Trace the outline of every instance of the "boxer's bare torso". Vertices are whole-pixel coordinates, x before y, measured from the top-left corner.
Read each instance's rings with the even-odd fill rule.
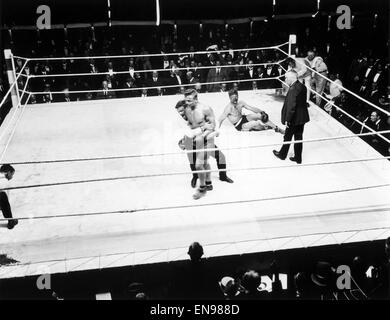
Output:
[[[239,101],[235,104],[231,103],[231,102],[226,106],[225,111],[229,120],[233,125],[235,124],[241,119],[242,115],[242,109],[245,105],[245,103],[241,101]]]

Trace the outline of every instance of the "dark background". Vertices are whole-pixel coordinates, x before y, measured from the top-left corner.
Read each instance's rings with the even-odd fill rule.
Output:
[[[52,24],[69,23],[79,23],[104,22],[108,20],[107,9],[107,0],[1,0],[1,25],[34,25],[37,17],[36,8],[40,5],[47,5],[52,9]],[[195,1],[185,0],[160,0],[161,20],[178,20],[223,19],[242,18],[260,16],[268,16],[273,14],[272,0],[237,0],[233,1],[221,0],[199,0]],[[139,21],[152,21],[156,20],[155,7],[155,0],[110,0],[111,6],[111,20]],[[338,5],[349,5],[353,12],[377,13],[388,17],[389,13],[388,0],[322,0],[320,4],[320,11],[335,12]],[[317,0],[276,0],[275,14],[314,13],[317,9]]]

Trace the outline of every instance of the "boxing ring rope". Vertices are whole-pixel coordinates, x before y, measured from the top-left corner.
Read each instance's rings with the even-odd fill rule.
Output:
[[[133,91],[148,90],[165,89],[169,88],[188,87],[194,87],[196,84],[183,84],[179,85],[166,85],[150,87],[142,87],[126,88],[112,89],[108,89],[109,92],[116,92]],[[280,76],[260,79],[247,79],[227,80],[223,81],[205,82],[199,82],[202,86],[206,85],[235,83],[250,82],[262,80],[266,81],[267,80],[276,80],[280,77],[283,77],[284,75]],[[68,91],[69,94],[80,93],[97,93],[102,92],[102,89],[94,89],[90,90],[76,90]],[[64,94],[64,91],[52,91],[32,92],[26,91],[29,93],[36,95],[42,95],[51,93],[52,94]],[[148,71],[152,72],[153,70]],[[216,67],[211,67],[214,68]]]
[[[330,100],[329,100],[318,93],[312,89],[310,89],[310,91],[316,93],[314,94],[318,95],[324,100],[329,103],[332,103],[333,107],[334,106],[340,111],[351,119],[358,123],[362,126],[366,128],[370,131],[375,135],[377,134],[380,138],[390,144],[390,140],[385,137],[380,133],[379,133],[367,125],[348,113],[344,110],[335,104]],[[279,79],[284,85],[286,83],[284,82]],[[358,134],[355,134],[355,136],[358,136]],[[388,132],[384,132],[382,133],[386,133]]]
[[[11,273],[13,268],[21,268],[27,266],[46,264],[50,263],[49,267],[61,262],[65,263],[65,268],[67,260],[76,260],[89,259],[69,269],[65,270],[65,272],[71,272],[76,270],[83,265],[89,263],[95,259],[98,259],[98,269],[102,269],[107,268],[121,260],[126,258],[131,255],[137,253],[142,254],[150,252],[166,252],[168,257],[168,253],[173,250],[179,250],[185,253],[189,246],[184,247],[180,246],[181,247],[160,248],[141,251],[134,251],[136,250],[113,253],[109,253],[102,255],[93,255],[74,258],[50,259],[37,261],[32,263],[30,262],[25,262],[2,266],[2,269],[11,269],[4,272],[0,272],[0,277]],[[221,241],[213,243],[204,243],[203,247],[225,245],[227,245],[223,248],[241,243],[245,243],[249,242],[256,243],[260,241],[266,241],[274,251],[282,249],[289,241],[285,243],[279,248],[273,248],[269,242],[270,238],[262,237],[263,238],[247,239],[236,241]],[[374,241],[382,237],[385,233],[389,231],[390,227],[377,227],[363,230],[359,229],[349,230],[352,234],[342,241],[336,241],[336,243],[341,244],[347,243],[350,239],[363,232],[370,231],[377,231],[382,230],[384,231],[374,238]],[[310,236],[325,236],[330,233],[313,232],[300,235],[284,236],[280,236],[271,239],[299,239]],[[101,256],[108,257],[119,257],[119,258],[104,265],[101,264]],[[322,237],[311,242],[307,246],[309,247],[314,245],[314,244],[322,239]],[[179,260],[177,259],[183,255],[180,254],[168,260],[169,261]],[[330,234],[332,235],[345,233],[345,231],[335,231]],[[214,254],[221,250],[221,249],[214,253]]]
[[[15,110],[10,120],[7,124],[6,129],[1,132],[0,136],[0,140],[2,139],[4,134],[8,131],[8,128],[13,121],[19,109],[19,107],[22,107],[22,109],[15,123],[10,135],[0,156],[0,163],[1,163],[10,143],[13,137],[16,130],[18,124],[26,108],[28,102],[31,96],[31,93],[28,93],[28,96],[26,100],[23,105],[23,107],[21,104],[25,93],[27,93],[26,89],[30,78],[28,77],[22,92],[22,94],[18,99],[18,104],[15,108]],[[16,87],[18,92],[20,91],[17,85],[17,81],[15,81]]]
[[[61,60],[69,60],[92,59],[105,59],[110,58],[114,59],[133,58],[153,57],[176,56],[182,56],[194,54],[194,55],[207,54],[215,54],[235,52],[246,52],[263,50],[270,49],[276,49],[283,46],[289,44],[289,41],[279,45],[264,47],[249,48],[235,49],[211,50],[196,51],[184,52],[177,52],[153,54],[139,54],[123,55],[101,56],[92,56],[84,57],[86,56],[70,57],[50,57],[32,58],[28,58],[14,55],[14,57],[32,61]]]
[[[208,69],[219,68],[223,69],[224,68],[228,68],[245,67],[252,66],[252,67],[268,65],[278,65],[289,58],[286,58],[275,62],[265,63],[242,64],[228,65],[213,66],[181,67],[174,67],[163,69],[150,69],[134,70],[134,73],[143,73],[160,72],[181,71],[187,71]],[[85,73],[76,73],[68,74],[64,73],[43,75],[32,75],[29,77],[34,78],[68,77],[85,76],[89,76],[110,75],[125,74],[129,74],[129,69],[124,71],[105,72]]]
[[[153,157],[166,156],[195,153],[205,151],[209,152],[221,150],[225,151],[238,150],[259,148],[268,147],[273,147],[297,143],[305,143],[318,142],[351,138],[368,136],[375,135],[378,133],[390,133],[390,130],[384,130],[384,131],[361,133],[362,134],[344,135],[336,136],[292,141],[276,143],[263,144],[250,146],[234,147],[210,148],[199,149],[193,150],[185,150],[174,152],[161,153],[139,154],[116,156],[95,157],[91,158],[78,158],[68,159],[46,160],[27,161],[19,162],[11,162],[15,165],[45,164],[56,163],[76,162],[109,160],[126,159],[132,158]],[[386,157],[378,158],[379,159],[383,159]]]
[[[388,133],[386,132],[380,132],[376,131],[367,125],[351,115],[344,110],[338,106],[332,101],[323,96],[311,88],[309,88],[310,92],[314,93],[315,95],[319,96],[325,101],[332,104],[332,106],[336,107],[336,108],[351,119],[358,123],[370,131],[374,134],[376,134],[383,140],[390,144],[390,140],[383,136],[382,133]],[[279,78],[278,80],[283,84],[287,86],[287,84]],[[346,89],[344,87],[337,84],[332,81],[330,82],[332,82],[338,86],[344,88],[342,89]],[[361,100],[365,101],[362,97]],[[306,66],[309,69],[314,70]],[[359,134],[355,134],[356,137]],[[283,70],[287,70],[283,68],[282,66]],[[382,108],[378,107],[376,107],[380,109]],[[375,106],[374,104],[371,105]],[[328,79],[325,77],[324,77],[324,78]]]
[[[164,210],[185,209],[196,207],[217,206],[251,203],[325,195],[388,187],[390,184],[379,184],[377,185],[361,186],[353,188],[323,191],[304,194],[291,194],[284,196],[267,197],[256,199],[229,201],[210,203],[160,207],[140,208],[125,210],[63,214],[16,218],[20,220],[45,220],[55,218],[85,217],[118,214],[126,214],[140,212],[152,212]],[[160,248],[136,252],[135,250],[123,252],[94,255],[75,258],[50,259],[42,261],[18,263],[14,265],[0,266],[0,276],[13,272],[15,268],[32,267],[25,271],[25,277],[36,264],[49,263],[49,268],[57,263],[64,263],[65,272],[70,272],[78,269],[85,264],[91,263],[94,259],[98,260],[99,269],[106,268],[136,253],[159,252],[156,254],[167,253],[167,261],[173,261],[179,257],[169,257],[169,252],[177,248],[185,252],[188,247],[176,247],[172,248]],[[320,138],[243,147],[216,148],[179,151],[181,152],[130,155],[105,157],[19,162],[11,163],[15,165],[23,165],[48,163],[105,160],[176,155],[203,151],[236,150],[277,146],[301,142],[305,143],[335,140],[377,135],[389,142],[382,134],[390,133],[390,130],[381,131],[377,132],[344,111],[333,103],[336,108],[358,123],[368,128],[370,132],[359,134]],[[235,168],[227,170],[201,170],[192,172],[178,172],[122,177],[68,182],[60,183],[24,186],[3,189],[8,190],[71,184],[76,183],[91,183],[100,181],[145,178],[151,178],[157,176],[184,175],[195,173],[230,171],[261,170],[307,167],[376,161],[389,159],[389,157],[378,157],[317,163],[312,163],[246,168]],[[354,229],[346,231],[320,232],[286,236],[272,238],[264,237],[257,239],[248,239],[236,241],[229,241],[210,243],[205,243],[204,247],[215,245],[227,245],[216,252],[239,243],[266,241],[272,250],[279,250],[293,239],[300,239],[303,244],[302,236],[321,236],[309,243],[310,247],[327,235],[340,234],[347,232],[352,234],[341,241],[336,240],[335,242],[345,243],[360,233],[373,230],[384,231],[375,236],[374,241],[390,230],[389,226],[368,229]],[[17,77],[0,104],[0,108],[16,85],[17,91],[22,93],[16,109],[23,108],[18,118],[1,157],[1,161],[12,138],[21,117],[32,94],[61,94],[65,92],[36,92],[25,91],[30,78],[43,78],[43,76],[26,75],[22,73],[28,61],[59,60],[68,60],[87,59],[85,57],[39,58],[27,58],[16,56],[13,57],[27,60]],[[276,49],[287,54],[278,47],[291,43],[287,42],[279,46],[247,49],[190,52],[186,54],[218,54],[222,52],[240,51],[244,52],[248,51],[270,49]],[[184,55],[187,53],[167,53],[169,54],[113,56],[86,57],[89,59],[125,58],[129,57],[174,56]],[[130,91],[135,90],[194,86],[194,84],[186,85],[182,85],[151,87],[144,87],[125,89],[109,89],[109,91]],[[201,85],[238,82],[259,81],[263,79],[249,79],[206,83],[201,83]],[[273,248],[270,239],[287,239],[279,248]],[[20,76],[28,78],[23,90],[19,90],[17,82]],[[358,96],[343,87],[344,90],[379,110],[384,110]],[[75,93],[101,92],[101,90],[81,90],[77,91],[69,91],[70,94]],[[172,69],[157,69],[155,70],[134,70],[135,73],[149,72],[162,70],[166,72]],[[113,257],[117,259],[102,264],[101,257]],[[68,261],[84,260],[80,263],[69,268]],[[262,80],[277,80],[284,83],[280,78],[285,75]],[[22,107],[22,101],[25,93],[29,95]],[[116,72],[114,74],[126,74],[130,71]],[[197,67],[197,69],[205,69],[211,67]],[[187,68],[176,68],[176,70],[187,70]],[[105,75],[111,73],[105,72],[97,75]],[[10,219],[0,219],[1,223]],[[266,63],[261,65],[278,64],[276,63]],[[83,74],[76,74],[73,76],[83,76]],[[248,65],[237,65],[242,68]],[[219,67],[235,67],[231,65]],[[313,93],[320,95],[315,91],[310,89]],[[67,73],[62,76],[72,76]],[[325,77],[330,83],[334,82]],[[330,101],[321,96],[326,102]],[[48,79],[54,75],[47,75]],[[97,74],[87,73],[91,76]],[[16,111],[11,118],[14,119]],[[312,214],[317,215],[318,211]]]
[[[390,116],[390,112],[385,110],[365,99],[348,89],[343,86],[341,86],[335,82],[320,73],[308,66],[307,66],[303,63],[297,60],[291,55],[284,51],[279,48],[276,49],[280,51],[296,62],[300,64],[305,66],[306,68],[320,76],[325,79],[329,82],[336,85],[336,86],[340,87],[345,91],[352,95],[356,98],[362,101],[380,111],[385,114],[385,115]]]
[[[243,147],[215,148],[202,149],[168,153],[118,156],[60,160],[50,160],[23,162],[15,162],[14,165],[84,161],[103,160],[172,155],[187,153],[194,153],[202,151],[234,150],[267,147],[298,143],[318,142],[322,141],[360,137],[374,135],[378,135],[386,141],[390,143],[390,141],[381,135],[383,133],[389,133],[390,130],[377,132],[347,113],[339,107],[335,105],[340,110],[355,121],[368,128],[372,132],[350,135],[302,140]],[[109,56],[89,57],[64,57],[67,59],[104,59],[142,57],[163,56],[179,56],[191,54],[219,54],[223,52],[247,52],[256,50],[273,49],[277,49],[291,58],[293,57],[279,48],[291,42],[287,42],[278,46],[227,50],[205,51],[201,51],[185,53],[170,53],[134,55]],[[225,170],[201,170],[192,172],[180,172],[156,174],[132,176],[97,179],[85,180],[57,183],[6,188],[3,190],[11,190],[62,185],[118,180],[144,178],[149,178],[158,176],[179,175],[194,173],[207,173],[225,171]],[[51,91],[35,92],[25,91],[31,78],[67,77],[85,75],[122,74],[129,73],[129,71],[120,71],[112,73],[108,72],[100,73],[64,74],[46,75],[37,76],[31,75],[27,75],[27,80],[22,93],[22,98],[19,98],[18,108],[20,105],[24,94],[28,93],[28,98],[24,104],[20,117],[21,117],[29,99],[32,94],[63,94],[63,91]],[[296,165],[230,169],[227,171],[260,170],[271,169],[290,168],[341,164],[348,163],[389,159],[390,157],[378,157],[376,158],[370,158],[306,164]],[[264,78],[242,79],[224,81],[200,83],[202,85],[222,83],[235,83],[252,81],[271,80],[277,80],[285,84],[280,78],[285,74],[276,77]],[[143,87],[119,89],[109,89],[108,92],[119,91],[128,91],[135,90],[179,87],[194,86],[194,84],[175,85],[154,87]],[[18,75],[16,79],[23,75],[22,72],[24,68],[29,61],[54,60],[64,60],[64,58],[27,58],[16,56],[12,56],[15,58],[25,59],[26,61],[21,71]],[[280,63],[288,59],[286,58],[277,62],[269,63],[217,66],[223,68],[229,68],[262,65],[278,64],[286,71]],[[1,156],[0,162],[3,157],[16,129],[17,122]],[[103,90],[81,90],[69,91],[69,94],[74,93],[99,92]],[[166,72],[173,69],[157,69],[155,70],[134,70],[134,72],[151,72],[161,70]],[[216,66],[206,66],[202,67],[195,67],[198,69],[205,69],[216,68]],[[355,96],[377,108],[382,109],[352,93]],[[365,188],[383,187],[388,185],[379,185],[377,186],[369,186]],[[195,69],[186,67],[174,69],[181,70]],[[13,85],[17,85],[17,79],[12,85],[8,93],[10,92]],[[310,89],[313,93],[320,95],[315,91]],[[316,71],[308,67],[312,71],[318,74]],[[346,189],[345,192],[355,189]],[[324,78],[333,83],[335,83],[325,77]],[[306,196],[305,194],[293,196]],[[341,191],[328,191],[331,192],[343,192]],[[2,221],[8,219],[0,219]],[[325,101],[330,101],[324,98]],[[17,92],[22,91],[18,89]]]
[[[20,74],[22,76],[26,76],[28,75],[24,75],[23,72],[28,63],[29,63],[30,59],[26,59],[26,60],[21,69],[19,73],[16,73],[19,78]]]
[[[9,138],[4,148],[0,157],[0,164],[2,160],[15,132],[17,125],[21,117],[30,98],[31,94],[26,91],[26,89],[30,79],[28,75],[26,82],[22,91],[22,96],[19,95],[20,91],[21,91],[18,86],[18,82],[19,78],[24,75],[22,73],[27,64],[28,60],[26,62],[23,66],[19,74],[16,77],[15,66],[13,60],[12,56],[12,63],[15,80],[10,86],[6,94],[2,100],[0,104],[0,110],[4,104],[14,88],[15,86],[17,91],[18,102],[14,109],[15,109],[10,119],[7,123],[6,128],[1,131],[0,136],[0,140],[2,139],[4,134],[8,131],[10,125],[13,121],[21,106],[24,95],[25,93],[29,94],[23,106],[18,118],[16,122]]]
[[[13,187],[8,187],[1,189],[5,191],[25,189],[45,187],[50,187],[68,185],[100,182],[109,181],[128,180],[132,179],[149,178],[169,176],[186,175],[194,173],[194,174],[205,173],[212,173],[223,172],[228,171],[225,169],[210,169],[206,170],[195,170],[190,172],[186,171],[140,175],[136,175],[116,177],[112,177],[95,179],[79,180],[63,182],[42,184],[28,185],[19,186]],[[350,160],[328,161],[326,162],[310,163],[301,164],[298,166],[294,164],[286,165],[255,167],[237,168],[233,168],[228,170],[229,172],[240,171],[253,171],[275,169],[286,169],[293,168],[310,167],[341,164],[363,162],[379,161],[380,160],[390,159],[390,155],[385,157],[367,158],[363,158]]]
[[[183,205],[178,205],[144,208],[140,208],[112,211],[107,211],[87,213],[73,213],[53,215],[35,216],[16,218],[19,220],[36,220],[41,219],[64,218],[90,216],[95,216],[117,214],[141,212],[180,209],[199,207],[203,207],[224,205],[239,204],[259,202],[282,200],[295,198],[299,198],[332,194],[365,190],[382,188],[390,186],[389,182],[384,184],[372,185],[341,189],[308,193],[300,194],[293,194],[281,196],[260,198],[244,200],[237,200],[208,203],[199,203]],[[10,218],[2,218],[0,222],[10,220]]]

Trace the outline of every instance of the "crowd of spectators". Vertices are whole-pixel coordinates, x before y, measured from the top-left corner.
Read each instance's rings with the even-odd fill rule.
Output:
[[[386,114],[390,109],[389,62],[388,57],[375,58],[365,53],[358,53],[358,57],[352,60],[343,77],[339,74],[342,70],[333,65],[328,66],[329,56],[322,57],[315,48],[304,55],[298,54],[296,60],[290,59],[288,63],[288,68],[297,71],[299,79],[308,87],[308,99],[315,103],[338,120],[356,134],[367,133],[374,131],[384,131],[390,129],[390,117]],[[390,155],[389,144],[382,137],[389,139],[389,133],[382,136],[376,135],[363,136],[363,139],[382,154],[386,156]]]
[[[22,73],[39,77],[30,79],[26,90],[43,93],[30,96],[28,103],[44,103],[127,97],[141,97],[183,93],[186,87],[191,86],[202,92],[213,92],[226,91],[233,87],[240,90],[271,88],[277,88],[282,85],[275,77],[281,77],[287,65],[286,57],[276,49],[247,51],[248,47],[258,47],[283,43],[287,38],[287,32],[274,32],[272,36],[256,37],[243,30],[235,32],[216,26],[202,36],[193,32],[178,37],[176,31],[167,29],[163,31],[149,30],[150,36],[145,38],[141,29],[138,34],[133,34],[124,29],[117,29],[105,27],[81,29],[73,33],[67,32],[59,36],[60,30],[47,30],[45,34],[32,35],[37,31],[29,31],[20,36],[14,36],[9,45],[16,55],[31,57],[64,57],[66,59],[30,61]],[[385,110],[389,111],[389,60],[385,51],[368,49],[352,51],[355,46],[351,42],[351,38],[339,37],[339,45],[319,41],[319,33],[312,27],[306,26],[298,36],[297,58],[304,61],[309,52],[315,56],[316,66],[310,61],[308,66],[313,67],[338,84],[331,83],[317,74],[312,74],[310,87],[318,93],[311,96],[311,100],[323,108],[355,133],[367,132],[367,128],[346,115],[342,110],[374,130],[388,130],[390,121],[389,117],[339,87],[344,87]],[[379,136],[364,136],[366,141],[384,155],[389,155],[389,145]],[[162,52],[163,56],[153,57],[117,58],[108,57],[115,55],[147,54]],[[0,98],[4,95],[7,85],[5,67],[0,82]],[[21,70],[24,61],[19,58],[16,62],[17,72]],[[72,59],[78,56],[92,57],[101,56],[108,58]],[[27,78],[21,77],[18,84],[22,88]],[[191,53],[197,51],[207,51],[210,53],[200,55]],[[64,74],[64,77],[49,77],[53,74]],[[83,76],[68,76],[82,72]],[[320,71],[319,58],[324,67]],[[222,53],[215,50],[227,50]],[[282,61],[281,65],[276,63]]]
[[[67,59],[51,61],[31,61],[23,71],[24,74],[41,76],[41,78],[32,78],[28,85],[28,91],[41,92],[48,92],[43,94],[34,95],[29,103],[47,103],[63,101],[118,98],[122,97],[151,96],[183,93],[185,87],[192,86],[201,92],[214,92],[225,91],[234,86],[240,89],[274,88],[280,86],[279,82],[274,79],[264,81],[258,80],[278,77],[282,75],[284,71],[276,62],[283,60],[280,53],[274,50],[246,51],[233,51],[233,44],[224,39],[220,43],[203,47],[191,45],[181,49],[190,53],[155,57],[144,57],[89,59]],[[94,56],[96,52],[102,51],[104,56],[108,55],[108,49],[114,47],[115,38],[111,38],[108,42],[103,41],[104,45],[101,50],[93,50],[97,45],[96,41],[86,42],[87,49],[82,53],[86,56]],[[165,43],[163,52],[177,52],[177,42]],[[65,57],[80,55],[79,51],[74,52],[64,47]],[[17,73],[21,70],[24,63],[23,59],[17,59],[16,64]],[[125,52],[130,55],[134,50],[123,47],[120,53]],[[197,50],[208,50],[209,54],[192,54]],[[139,54],[147,54],[148,50],[141,46]],[[49,77],[53,74],[64,74],[64,77]],[[75,73],[83,73],[85,76],[68,76]],[[25,78],[20,78],[20,86],[24,86]],[[72,94],[68,92],[81,90],[86,92]],[[227,52],[216,52],[217,48]],[[156,89],[147,89],[152,86]],[[62,92],[56,94],[51,92]],[[91,92],[87,90],[96,90]]]
[[[180,39],[172,32],[143,35],[143,39],[135,39],[132,34],[120,32],[116,33],[102,28],[99,36],[98,30],[86,29],[72,36],[56,37],[48,31],[46,39],[41,37],[29,46],[19,45],[31,36],[25,33],[24,38],[15,39],[10,45],[16,55],[31,57],[66,57],[66,59],[52,61],[44,60],[30,62],[22,72],[26,75],[47,76],[43,78],[32,78],[26,90],[46,93],[31,96],[29,103],[68,102],[78,100],[107,99],[123,97],[152,96],[183,93],[185,86],[191,85],[201,92],[213,92],[226,91],[233,87],[242,90],[280,87],[280,82],[272,78],[283,75],[283,68],[298,68],[285,60],[281,65],[275,64],[285,58],[278,50],[265,50],[247,51],[249,47],[280,44],[287,39],[287,33],[277,34],[267,42],[260,39],[256,42],[247,35],[240,33],[234,36],[228,35],[223,28],[216,27],[214,33],[201,38],[191,35]],[[198,243],[192,243],[189,249],[190,260],[174,270],[164,289],[164,298],[217,298],[230,300],[241,299],[303,299],[307,298],[336,300],[345,299],[352,300],[384,298],[389,296],[388,273],[390,254],[390,239],[386,240],[387,261],[368,266],[360,256],[344,263],[352,266],[352,290],[339,290],[335,284],[336,275],[335,266],[325,261],[320,261],[309,271],[305,270],[287,275],[288,285],[284,285],[277,261],[272,263],[266,270],[243,269],[233,270],[228,274],[209,272],[207,260],[203,258],[203,247]],[[356,133],[367,132],[367,128],[345,115],[341,109],[376,131],[389,130],[390,118],[341,88],[342,86],[389,112],[389,62],[386,52],[382,54],[368,49],[352,53],[347,42],[340,41],[341,45],[330,50],[316,41],[309,28],[305,28],[303,34],[299,39],[297,55],[302,61],[312,55],[307,65],[328,77],[333,83],[312,74],[307,85],[317,93],[307,97]],[[156,298],[144,283],[131,283],[123,296],[135,299]],[[363,138],[384,155],[389,155],[389,145],[376,135]],[[149,53],[175,53],[158,57],[108,58],[112,55],[147,54]],[[5,67],[0,78],[0,99],[4,96],[7,86]],[[21,70],[24,62],[20,58],[16,62],[17,73]],[[105,58],[73,59],[79,56],[104,56]],[[190,52],[208,50],[208,54],[196,55]],[[25,77],[20,77],[19,88],[24,87]],[[267,275],[271,281],[270,285],[262,281]],[[74,73],[85,73],[85,76],[68,76]],[[67,77],[49,77],[53,74],[63,74]],[[302,79],[307,78],[310,73],[300,75]],[[58,299],[62,296],[54,293],[52,297]],[[81,93],[71,93],[76,90],[86,91]],[[135,90],[112,90],[129,88]],[[232,51],[241,47],[242,51]],[[217,50],[227,50],[221,54]]]
[[[389,74],[390,63],[388,57],[370,56],[368,53],[360,52],[356,58],[352,60],[346,74],[341,80],[337,70],[333,70],[328,76],[334,83],[328,81],[323,94],[323,98],[319,105],[353,132],[357,134],[373,132],[369,129],[376,131],[384,131],[390,129],[390,117],[385,113],[390,111],[390,97]],[[381,135],[374,135],[364,136],[363,139],[383,155],[390,156],[390,144],[383,139],[383,137],[390,139],[389,133]],[[376,108],[365,101],[367,101],[381,108]],[[341,85],[350,90],[351,92],[344,90]],[[365,100],[363,100],[352,94],[352,92]],[[354,119],[345,114],[347,113],[355,118]]]
[[[311,300],[373,300],[390,298],[390,284],[389,280],[390,264],[390,237],[384,241],[382,253],[373,259],[367,259],[360,255],[334,263],[324,260],[317,261],[313,264],[304,265],[297,268],[291,267],[283,271],[276,260],[271,260],[258,268],[248,268],[244,266],[234,269],[233,265],[230,273],[225,273],[214,266],[212,262],[205,258],[202,245],[197,242],[192,243],[188,250],[189,259],[174,265],[163,279],[144,281],[133,281],[127,286],[116,292],[108,288],[104,296],[114,299],[132,299],[136,300],[157,299],[200,300],[210,299],[227,300],[272,300],[276,299]],[[50,292],[50,297],[56,299],[66,299],[67,297],[58,292]],[[101,292],[94,297],[102,296]],[[162,273],[156,278],[161,277]]]

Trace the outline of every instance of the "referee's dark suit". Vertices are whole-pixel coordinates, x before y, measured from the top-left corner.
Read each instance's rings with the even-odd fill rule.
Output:
[[[306,100],[306,94],[307,90],[305,86],[297,80],[290,87],[285,99],[281,114],[281,122],[287,126],[284,137],[284,142],[290,142],[294,136],[294,140],[302,140],[303,138],[304,124],[310,121]],[[294,143],[294,156],[289,159],[300,164],[302,161],[302,150],[303,146],[302,143]],[[290,144],[284,144],[279,152],[274,150],[274,155],[283,160],[287,157]]]

